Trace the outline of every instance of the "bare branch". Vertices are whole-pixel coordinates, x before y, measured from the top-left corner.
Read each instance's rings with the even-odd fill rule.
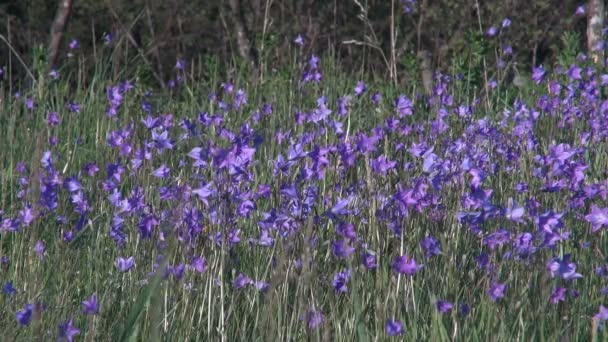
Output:
[[[587,48],[594,62],[599,63],[602,59],[602,50],[600,44],[602,44],[602,29],[604,25],[604,0],[589,0],[588,4],[587,41]]]
[[[241,57],[257,65],[256,55],[252,44],[250,38],[243,12],[241,0],[229,0],[229,4],[233,13],[232,17],[235,31],[236,30],[237,45],[239,53]]]
[[[57,61],[60,46],[63,39],[64,34],[66,26],[70,16],[72,8],[72,0],[61,0],[58,8],[57,13],[51,28],[51,38],[49,46],[50,56],[48,62],[48,68],[50,69],[54,66]]]

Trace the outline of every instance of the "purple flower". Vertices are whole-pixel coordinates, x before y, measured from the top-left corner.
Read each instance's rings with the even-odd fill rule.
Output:
[[[42,259],[43,261],[46,248],[45,250],[45,245],[43,241],[39,239],[35,245],[35,251],[38,255],[41,261]]]
[[[206,270],[207,264],[207,262],[205,258],[201,257],[194,257],[191,262],[190,266],[195,270],[200,273],[202,273]]]
[[[365,85],[362,81],[358,81],[355,88],[354,89],[355,95],[359,96],[363,94],[366,90],[366,86]]]
[[[203,185],[199,188],[192,190],[192,193],[196,195],[199,199],[205,203],[207,203],[207,199],[217,193],[217,191],[213,182],[210,182],[204,185]]]
[[[52,155],[51,151],[47,151],[43,153],[43,157],[41,158],[41,162],[42,166],[46,169],[50,169],[53,168],[53,162]]]
[[[563,213],[555,213],[550,210],[535,218],[535,222],[542,231],[548,233],[554,233],[554,231],[562,227],[563,227],[563,223],[561,219],[563,217]]]
[[[241,289],[253,283],[252,279],[248,277],[242,273],[239,273],[233,282],[233,286],[237,289]]]
[[[303,46],[304,42],[304,40],[301,34],[298,34],[294,41],[295,44],[299,46]]]
[[[364,266],[368,270],[377,268],[378,267],[376,259],[376,255],[372,253],[370,253],[366,251],[361,254],[361,262]]]
[[[89,162],[91,163],[87,163],[83,168],[83,171],[88,175],[92,177],[95,176],[96,173],[100,171],[99,167],[93,162]]]
[[[403,95],[400,95],[395,102],[395,107],[399,116],[399,117],[410,116],[413,114],[413,102]]]
[[[470,308],[466,303],[459,303],[459,313],[461,317],[465,317],[469,314],[471,309]]]
[[[319,327],[323,324],[324,320],[324,316],[322,312],[312,309],[307,312],[306,318],[306,322],[309,329],[315,329]]]
[[[16,318],[19,324],[23,326],[25,326],[29,325],[32,316],[33,306],[32,304],[26,304],[23,309],[16,312]]]
[[[496,35],[498,31],[498,30],[495,26],[491,26],[486,32],[486,34],[488,37],[492,37]]]
[[[155,147],[160,151],[162,151],[166,149],[173,149],[173,143],[169,137],[168,132],[167,130],[157,128],[152,131],[152,138],[155,144]]]
[[[567,289],[562,287],[556,287],[553,291],[550,297],[550,302],[553,304],[557,304],[562,301],[565,301],[566,297]]]
[[[436,307],[439,312],[443,314],[449,313],[453,307],[453,304],[447,301],[442,300],[438,300],[436,304]]]
[[[338,199],[338,200],[334,206],[329,210],[328,214],[333,215],[347,215],[351,212],[346,208],[350,203],[352,201],[352,197],[348,197],[344,199]]]
[[[76,39],[72,39],[69,44],[69,48],[72,50],[80,48],[79,47],[79,43]]]
[[[582,274],[576,273],[576,263],[570,262],[570,254],[565,254],[562,259],[557,257],[552,260],[547,266],[550,272],[552,277],[558,276],[565,280],[572,280],[578,278],[582,278]]]
[[[338,240],[340,241],[336,241],[332,242],[332,251],[334,255],[335,256],[339,258],[347,258],[354,253],[355,249],[354,247],[350,246],[346,240]]]
[[[171,274],[172,275],[174,279],[178,281],[182,279],[185,271],[185,266],[184,264],[180,264],[176,266],[170,268]]]
[[[484,269],[488,267],[489,265],[489,258],[487,253],[486,252],[482,252],[481,254],[476,257],[475,258],[477,264],[480,269]]]
[[[368,137],[364,133],[360,133],[358,136],[357,143],[357,150],[361,153],[367,154],[368,152],[372,152],[376,150],[377,148],[376,144],[377,144],[380,139],[380,137],[374,134]]]
[[[533,72],[532,77],[533,81],[537,84],[540,84],[543,80],[546,73],[545,68],[544,70],[543,66],[539,66],[541,67],[537,67],[533,68]]]
[[[120,272],[126,272],[130,270],[130,269],[134,267],[134,257],[133,256],[126,258],[126,259],[122,257],[118,257],[116,263],[118,268]]]
[[[607,320],[608,320],[608,308],[607,308],[600,304],[599,311],[596,315],[593,316],[594,320],[598,321],[600,329],[603,329],[604,322]]]
[[[184,70],[185,68],[185,60],[182,58],[178,58],[176,62],[175,69],[180,70]]]
[[[83,301],[82,302],[82,312],[86,315],[97,315],[99,312],[99,307],[97,299],[97,295],[94,293],[90,298]]]
[[[536,253],[538,248],[534,245],[533,237],[531,233],[521,233],[514,239],[516,240],[512,243],[518,258],[523,259],[528,258]]]
[[[600,208],[595,205],[591,205],[591,212],[585,216],[585,220],[590,223],[591,223],[592,227],[592,232],[596,232],[604,226],[604,225],[608,225],[608,208]]]
[[[372,94],[371,99],[373,103],[377,106],[380,105],[380,104],[382,100],[382,94],[378,92],[376,92]]]
[[[394,161],[389,160],[383,155],[382,155],[377,158],[372,160],[371,162],[372,168],[374,172],[384,176],[392,169],[394,169],[397,163]]]
[[[77,178],[78,177],[69,177],[64,180],[64,187],[67,191],[72,193],[77,192],[82,189],[82,187],[80,183]]]
[[[504,28],[506,28],[510,26],[511,24],[511,20],[508,18],[504,18],[506,19],[503,19],[501,26]]]
[[[55,112],[49,111],[47,114],[47,124],[52,127],[57,126],[60,122],[60,118],[57,112]]]
[[[3,293],[8,296],[12,296],[13,295],[17,292],[13,285],[12,281],[7,281],[3,286]]]
[[[506,285],[501,283],[496,282],[492,282],[491,286],[490,287],[487,292],[493,302],[495,302],[500,299],[504,298],[506,289]]]
[[[165,165],[163,163],[160,167],[153,171],[152,175],[158,178],[167,178],[169,175],[170,173],[170,169]]]
[[[581,5],[577,7],[574,14],[576,15],[574,16],[584,16],[586,13],[586,7],[585,5]]]
[[[25,163],[21,161],[22,162],[18,162],[15,169],[17,173],[23,173],[27,172],[27,167]]]
[[[269,229],[262,229],[262,231],[258,240],[257,239],[257,243],[261,246],[269,247],[273,246],[275,240],[270,234],[268,230]]]
[[[522,218],[525,212],[525,208],[522,206],[518,206],[516,201],[515,203],[512,198],[509,198],[507,207],[505,210],[505,217],[510,220],[517,222],[523,223],[523,219]]]
[[[432,257],[438,255],[442,254],[440,243],[440,242],[431,236],[427,236],[421,243],[421,245],[425,253],[425,256],[427,259]]]
[[[582,79],[582,68],[579,67],[575,65],[573,65],[568,69],[567,74],[572,80],[578,80]]]
[[[19,218],[21,222],[22,222],[24,226],[28,226],[34,221],[36,216],[35,215],[30,205],[28,203],[23,209],[19,211]]]
[[[151,237],[153,233],[154,227],[158,226],[160,222],[159,221],[157,217],[153,214],[149,215],[142,216],[138,223],[138,227],[141,235],[143,238],[147,238]]]
[[[104,42],[104,45],[108,45],[112,43],[113,39],[113,35],[110,31],[109,33],[104,34],[102,38]]]
[[[233,104],[233,107],[237,110],[238,110],[245,105],[248,104],[247,94],[246,93],[243,89],[239,89],[236,93]]]
[[[403,332],[403,325],[400,321],[396,320],[392,320],[388,319],[386,323],[385,330],[387,335],[390,336],[397,336],[402,334]]]
[[[415,259],[411,258],[411,259],[406,256],[397,256],[392,265],[392,269],[396,272],[401,274],[412,275],[416,274],[419,270],[423,268],[424,265],[420,265],[416,263]]]
[[[160,123],[160,119],[156,117],[153,117],[149,115],[147,117],[141,120],[141,121],[147,129],[153,129],[157,127]]]
[[[489,246],[490,250],[494,250],[495,248],[504,244],[510,241],[510,234],[507,230],[503,229],[499,229],[498,231],[488,234],[483,240],[483,244]]]
[[[70,319],[62,323],[58,326],[59,332],[59,340],[64,340],[69,342],[73,341],[75,335],[78,335],[80,332],[80,330],[73,326],[73,320],[71,317]]]
[[[269,287],[269,283],[262,281],[255,281],[253,284],[257,290],[262,291],[260,292],[265,292],[268,288]]]
[[[309,68],[313,70],[314,70],[318,69],[319,65],[319,59],[316,55],[312,54],[309,60]]]
[[[81,112],[81,108],[80,104],[73,102],[68,103],[68,107],[67,105],[69,111],[75,113],[79,113]]]
[[[354,225],[350,223],[339,223],[336,228],[336,232],[341,236],[348,239],[356,239],[357,237],[354,227]]]
[[[337,273],[334,277],[332,284],[335,290],[339,293],[345,293],[348,291],[347,284],[350,278],[351,274],[350,270],[344,270],[341,272]]]
[[[31,110],[35,108],[33,107],[36,107],[36,103],[35,103],[34,99],[30,98],[26,98],[25,101],[25,102],[27,109]]]
[[[222,83],[221,86],[226,94],[230,94],[232,93],[234,89],[234,85],[231,83]]]

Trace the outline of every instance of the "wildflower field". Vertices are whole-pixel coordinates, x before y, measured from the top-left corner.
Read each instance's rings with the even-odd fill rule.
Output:
[[[344,72],[330,59],[300,54],[289,68],[267,72],[263,79],[251,83],[241,72],[222,80],[216,66],[205,63],[206,79],[193,78],[194,63],[178,60],[170,90],[149,89],[138,77],[114,80],[101,63],[94,77],[82,83],[77,64],[34,78],[30,85],[8,92],[0,111],[0,341],[72,340],[77,341],[350,341],[401,340],[542,341],[607,339],[603,324],[608,318],[608,207],[607,202],[608,74],[583,56],[552,68],[537,67],[517,78],[519,85],[489,80],[485,87],[476,87],[465,73],[435,73],[430,95],[414,85],[401,86]]]

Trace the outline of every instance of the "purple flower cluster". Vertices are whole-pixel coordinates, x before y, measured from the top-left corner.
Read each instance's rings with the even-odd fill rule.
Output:
[[[194,115],[186,112],[155,112],[154,97],[128,81],[106,88],[105,146],[96,147],[105,158],[75,164],[58,141],[44,148],[34,166],[18,163],[14,173],[17,200],[0,213],[0,236],[31,236],[28,248],[38,266],[67,261],[58,259],[58,249],[81,248],[105,239],[108,258],[107,274],[122,282],[138,279],[147,284],[154,274],[195,294],[201,277],[237,298],[275,295],[271,275],[285,273],[282,282],[312,282],[310,292],[348,304],[366,282],[384,282],[378,292],[402,291],[406,281],[408,296],[418,295],[423,284],[426,292],[443,294],[446,298],[463,293],[467,300],[435,300],[431,304],[441,314],[464,317],[475,314],[477,305],[505,306],[527,291],[536,291],[553,309],[575,301],[597,303],[603,297],[599,286],[581,287],[608,280],[608,269],[601,260],[604,229],[608,227],[607,188],[598,151],[608,143],[608,101],[600,97],[608,85],[608,76],[583,63],[552,71],[539,65],[531,71],[533,101],[516,100],[500,113],[491,116],[480,100],[465,101],[452,92],[458,79],[438,73],[429,97],[375,91],[361,80],[348,86],[346,95],[332,97],[325,87],[320,59],[313,54],[303,67],[298,89],[306,99],[289,109],[272,101],[256,103],[258,97],[242,86],[227,82],[206,98],[204,110]],[[60,110],[47,112],[43,119],[51,136],[80,112],[86,115],[89,107],[72,100]],[[333,305],[318,305],[313,295],[297,315],[311,331],[324,325]],[[103,315],[107,290],[99,290],[80,302],[80,315]],[[19,302],[14,311],[17,325],[28,326],[42,305]],[[71,342],[79,332],[78,319],[70,318],[60,323],[58,337]],[[23,286],[11,277],[3,281],[3,295],[9,300],[21,300]],[[386,336],[404,335],[404,324],[394,317],[383,321]],[[508,30],[512,21],[506,19],[486,31],[492,37]],[[459,273],[468,282],[462,290],[442,279]],[[608,310],[602,305],[594,318],[601,323],[608,320]],[[37,108],[34,98],[24,100],[29,111]],[[9,268],[10,258],[2,255],[2,269]],[[185,62],[179,59],[174,69],[184,72]],[[417,1],[401,1],[411,12]],[[296,118],[285,123],[276,119],[281,115]],[[396,312],[406,299],[396,296]],[[299,35],[294,42],[303,47],[304,39]],[[551,285],[536,286],[539,277]],[[506,46],[503,54],[512,55],[512,47]],[[428,120],[416,118],[424,113]]]

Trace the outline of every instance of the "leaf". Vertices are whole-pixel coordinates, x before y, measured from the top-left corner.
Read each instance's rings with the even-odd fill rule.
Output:
[[[360,302],[362,297],[357,294],[358,289],[356,285],[353,288],[353,296],[355,312],[355,320],[357,337],[358,341],[369,341],[370,339],[366,328],[364,323],[362,319],[363,309]]]
[[[166,267],[166,262],[164,262],[154,276],[152,280],[138,296],[130,311],[121,334],[120,341],[136,341],[139,333],[139,328],[138,319],[148,305],[153,293],[157,290],[162,278],[162,270]]]

